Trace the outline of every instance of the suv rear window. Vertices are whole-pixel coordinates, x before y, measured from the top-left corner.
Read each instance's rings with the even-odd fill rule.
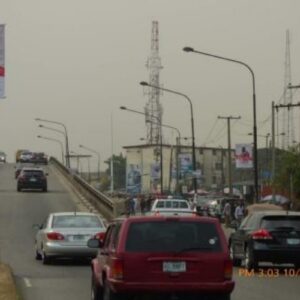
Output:
[[[39,177],[44,175],[43,171],[35,170],[24,170],[24,175],[27,176],[35,176]]]
[[[132,223],[129,228],[126,244],[126,251],[131,252],[175,252],[179,251],[213,252],[217,252],[221,251],[221,245],[218,233],[214,223],[197,222],[165,221],[153,221],[151,222],[142,222]]]
[[[78,215],[74,216],[70,215],[66,215],[64,216],[54,216],[53,219],[52,224],[52,228],[90,228],[103,227],[103,226],[97,216],[86,216]]]
[[[300,216],[297,216],[287,215],[285,216],[267,216],[262,219],[261,227],[266,229],[273,230],[279,228],[288,228],[293,227],[295,230],[300,231]]]

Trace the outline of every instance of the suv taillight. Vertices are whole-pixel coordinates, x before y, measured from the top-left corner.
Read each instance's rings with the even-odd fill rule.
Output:
[[[96,233],[93,238],[96,239],[97,239],[103,242],[105,237],[105,232],[98,232],[100,233]]]
[[[233,279],[232,278],[233,272],[233,265],[231,260],[227,260],[229,261],[225,261],[224,266],[224,279],[229,280]]]
[[[51,233],[47,233],[47,236],[48,240],[64,240],[64,236],[60,233],[54,232],[49,232]]]
[[[268,230],[264,229],[260,229],[256,231],[251,234],[252,239],[257,240],[269,240],[273,239],[273,238],[269,232]]]
[[[112,258],[111,263],[111,278],[118,280],[122,280],[123,278],[123,260],[119,258]]]

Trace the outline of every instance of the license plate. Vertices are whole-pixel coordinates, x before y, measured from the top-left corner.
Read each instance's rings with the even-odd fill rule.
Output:
[[[184,262],[163,262],[163,272],[186,272],[186,263]]]
[[[299,245],[300,243],[300,239],[287,239],[287,244],[290,245]]]
[[[36,178],[30,178],[30,182],[36,182],[37,181]]]
[[[83,235],[74,235],[72,239],[74,240],[72,241],[80,241],[85,240],[85,236]]]

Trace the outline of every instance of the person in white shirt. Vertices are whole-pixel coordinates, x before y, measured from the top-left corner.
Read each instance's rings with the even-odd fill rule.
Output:
[[[235,213],[234,213],[236,221],[237,221],[238,225],[240,224],[244,216],[244,207],[242,203],[240,202],[238,206],[235,209]]]

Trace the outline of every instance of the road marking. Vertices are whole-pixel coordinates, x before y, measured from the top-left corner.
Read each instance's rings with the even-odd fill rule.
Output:
[[[29,279],[28,278],[24,278],[24,282],[27,288],[33,287],[32,286],[32,285]]]

